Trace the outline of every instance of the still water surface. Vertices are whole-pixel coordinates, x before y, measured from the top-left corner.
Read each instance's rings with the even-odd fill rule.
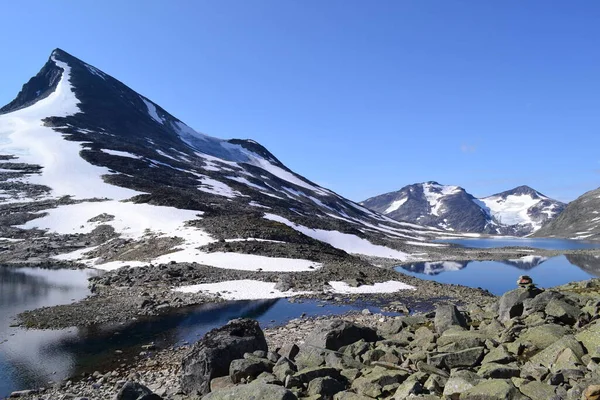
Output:
[[[432,280],[443,283],[459,284],[471,287],[486,289],[499,296],[509,290],[516,288],[516,281],[520,275],[529,275],[538,286],[545,288],[564,284],[568,282],[600,277],[600,259],[592,255],[568,255],[550,258],[535,256],[528,256],[518,259],[498,261],[458,261],[424,262],[403,265],[396,268],[400,272],[415,276],[422,279]]]
[[[140,353],[141,345],[153,342],[160,348],[194,342],[209,330],[222,325],[233,318],[246,317],[257,319],[263,328],[282,323],[301,316],[304,312],[307,316],[344,313],[348,311],[368,308],[377,313],[378,308],[357,304],[338,306],[313,301],[293,302],[283,299],[252,301],[240,301],[216,304],[209,304],[117,326],[97,326],[83,329],[73,328],[62,330],[27,330],[10,326],[16,314],[25,310],[45,306],[69,303],[83,298],[89,294],[87,278],[96,272],[92,270],[50,270],[39,268],[13,268],[0,266],[0,398],[4,398],[13,391],[44,386],[51,380],[56,381],[85,372],[108,369],[113,365],[125,362]],[[116,355],[115,350],[122,350],[122,354]]]
[[[495,238],[472,238],[456,239],[438,240],[435,242],[457,244],[465,247],[480,248],[494,248],[514,246],[523,247],[530,247],[551,250],[565,250],[588,249],[600,248],[600,242],[596,242],[553,238],[523,238],[501,237]]]

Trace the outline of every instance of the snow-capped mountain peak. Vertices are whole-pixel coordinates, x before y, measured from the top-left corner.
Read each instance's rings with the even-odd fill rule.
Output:
[[[434,181],[405,186],[401,190],[373,197],[362,202],[367,207],[393,218],[461,232],[521,235],[528,234],[540,228],[542,224],[558,215],[563,209],[565,205],[546,196],[528,186],[520,186],[508,191],[483,198],[476,198],[459,186],[441,185]]]
[[[221,139],[198,132],[145,96],[141,95],[108,74],[57,48],[39,73],[25,84],[15,99],[0,109],[0,217],[6,215],[10,223],[0,226],[0,237],[20,238],[53,235],[55,253],[76,250],[73,254],[55,256],[110,268],[128,263],[193,261],[220,266],[234,257],[209,255],[204,247],[221,239],[254,237],[274,241],[290,241],[320,248],[312,254],[342,254],[346,252],[398,259],[410,258],[407,250],[427,241],[437,230],[396,221],[367,209],[316,184],[289,169],[265,148],[253,140]],[[152,240],[168,241],[159,255],[147,256],[122,245],[114,246],[114,240],[132,241],[131,248]],[[95,244],[95,249],[74,248],[75,241]],[[277,263],[261,258],[267,268]],[[308,268],[304,259],[299,268]],[[124,260],[121,252],[128,254]]]

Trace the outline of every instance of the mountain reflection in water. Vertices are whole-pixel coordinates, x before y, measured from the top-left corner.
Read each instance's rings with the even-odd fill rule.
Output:
[[[501,294],[516,287],[515,283],[518,276],[526,274],[532,277],[535,283],[541,287],[550,287],[564,284],[573,281],[584,280],[600,276],[600,258],[592,255],[569,255],[550,258],[537,256],[527,256],[517,259],[497,261],[443,261],[414,263],[400,266],[396,268],[397,271],[428,280],[433,280],[443,283],[461,284],[466,286],[484,288],[497,295]]]

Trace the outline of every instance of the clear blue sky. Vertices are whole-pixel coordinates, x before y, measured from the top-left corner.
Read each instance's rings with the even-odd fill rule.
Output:
[[[22,0],[2,3],[0,104],[8,103],[22,86],[43,65],[53,48],[59,47],[110,74],[157,103],[199,131],[222,138],[251,138],[263,144],[289,167],[316,182],[357,201],[413,183],[430,180],[462,186],[475,195],[483,197],[524,183],[565,202],[600,185],[600,3],[594,0],[573,2],[555,1],[350,0],[74,1]]]

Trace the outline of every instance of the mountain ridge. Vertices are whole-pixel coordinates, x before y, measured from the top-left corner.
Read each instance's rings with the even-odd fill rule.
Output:
[[[565,205],[542,194],[529,186],[524,185],[486,197],[477,198],[469,193],[462,187],[449,185],[442,185],[434,180],[405,186],[399,190],[369,198],[359,203],[366,207],[398,220],[404,220],[459,232],[496,234],[524,236],[530,234],[540,228],[545,222],[559,214]]]
[[[314,261],[329,257],[317,252],[343,258],[351,254],[407,260],[440,231],[435,229],[396,221],[367,209],[293,172],[263,146],[251,139],[220,139],[197,132],[158,105],[109,75],[57,48],[38,74],[25,84],[15,99],[3,107],[0,116],[0,221],[0,236],[15,241],[28,237],[43,237],[56,240],[46,260],[61,260],[110,269],[125,265],[143,265],[148,263],[201,261],[209,265],[222,266],[234,246],[236,255],[255,252],[264,270],[271,261],[266,259],[275,255],[304,259],[302,246],[311,245],[316,251],[308,251]],[[27,246],[12,241],[11,250],[0,257],[5,262],[17,257],[39,261],[42,251],[27,252]],[[252,239],[267,240],[259,252],[254,245],[239,240]],[[141,243],[155,243],[147,254],[141,254],[136,248]],[[285,249],[273,242],[291,240]],[[236,245],[228,244],[229,239],[238,241]],[[353,259],[360,266],[366,268],[363,262]]]

